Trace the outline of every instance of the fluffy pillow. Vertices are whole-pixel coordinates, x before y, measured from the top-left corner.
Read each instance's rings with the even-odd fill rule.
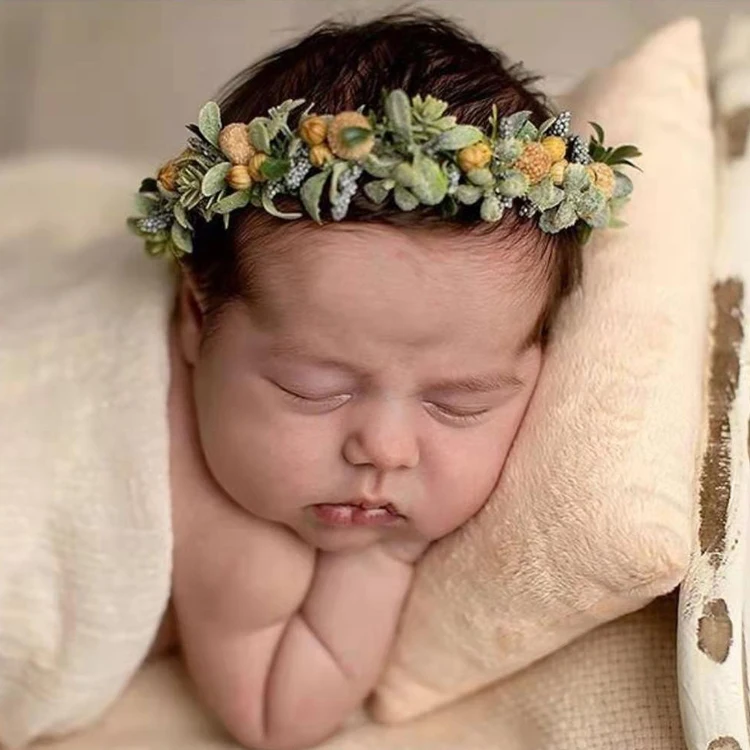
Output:
[[[583,285],[563,307],[538,387],[494,493],[482,511],[456,533],[434,545],[420,565],[393,650],[371,706],[375,719],[391,723],[419,715],[526,667],[597,626],[639,608],[679,584],[687,568],[703,431],[703,385],[710,286],[710,259],[713,247],[714,151],[701,29],[696,19],[683,19],[658,32],[629,57],[591,76],[562,103],[573,111],[576,131],[590,132],[587,121],[601,122],[611,143],[636,143],[643,151],[633,199],[622,215],[629,227],[599,233],[586,248]]]

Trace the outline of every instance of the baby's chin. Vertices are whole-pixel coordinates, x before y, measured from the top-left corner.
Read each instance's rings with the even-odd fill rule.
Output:
[[[322,526],[318,527],[312,525],[302,524],[291,527],[306,543],[315,548],[327,552],[340,552],[361,550],[382,540],[388,535],[377,529],[356,527],[342,528],[329,528]]]

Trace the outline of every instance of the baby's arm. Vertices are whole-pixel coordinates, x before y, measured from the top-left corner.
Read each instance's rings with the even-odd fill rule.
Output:
[[[278,730],[279,747],[300,747],[314,744],[334,732],[372,690],[382,670],[396,627],[401,609],[412,578],[413,566],[389,555],[380,544],[360,551],[345,553],[319,552],[312,586],[300,611],[291,618],[277,651],[267,693],[268,728]]]
[[[174,596],[182,646],[189,669],[204,699],[241,743],[254,748],[299,748],[311,746],[335,732],[372,689],[380,674],[412,576],[413,565],[377,544],[355,553],[316,553],[286,528],[256,519],[229,502],[213,500],[210,514],[205,506],[193,513],[194,533],[182,533],[175,552]]]

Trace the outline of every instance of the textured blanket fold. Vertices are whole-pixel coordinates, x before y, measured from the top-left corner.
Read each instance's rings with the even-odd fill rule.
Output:
[[[88,724],[114,702],[140,665],[154,637],[170,593],[171,549],[166,398],[169,372],[165,339],[174,283],[168,268],[149,260],[120,226],[131,207],[133,186],[141,173],[103,159],[71,157],[26,159],[0,164],[0,204],[4,209],[0,232],[0,743],[13,749],[38,736],[63,732]]]

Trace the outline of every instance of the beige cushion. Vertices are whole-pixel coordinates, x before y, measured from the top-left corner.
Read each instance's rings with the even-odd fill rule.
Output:
[[[375,718],[389,722],[414,717],[518,671],[601,624],[638,609],[678,585],[686,569],[702,439],[702,400],[709,292],[709,262],[713,246],[714,157],[701,30],[697,20],[684,19],[661,30],[627,58],[587,80],[563,103],[573,111],[576,131],[589,133],[588,120],[602,123],[609,143],[636,143],[644,152],[632,202],[623,214],[630,227],[599,234],[586,249],[583,287],[564,306],[538,388],[493,497],[480,513],[455,534],[435,544],[421,564],[393,651],[372,705]]]

